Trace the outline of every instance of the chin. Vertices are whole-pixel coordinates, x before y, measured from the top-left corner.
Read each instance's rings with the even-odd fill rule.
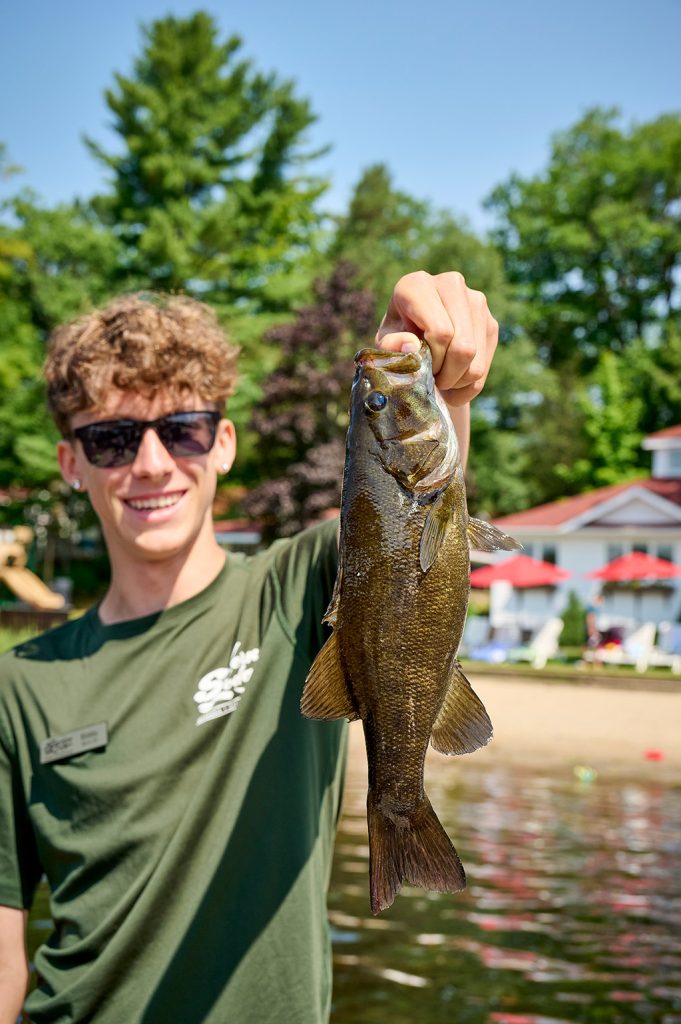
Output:
[[[173,558],[185,552],[189,553],[194,545],[200,533],[199,529],[192,530],[173,528],[146,530],[142,531],[132,538],[128,546],[132,548],[135,557],[144,559],[146,561],[161,561]]]

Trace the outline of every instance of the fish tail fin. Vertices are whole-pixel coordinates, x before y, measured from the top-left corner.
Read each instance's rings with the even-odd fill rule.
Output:
[[[465,872],[455,849],[426,796],[418,810],[409,818],[400,819],[397,815],[389,815],[379,807],[375,796],[370,788],[367,802],[370,850],[370,895],[372,913],[377,914],[391,905],[404,882],[430,890],[444,892],[456,892],[466,887]]]

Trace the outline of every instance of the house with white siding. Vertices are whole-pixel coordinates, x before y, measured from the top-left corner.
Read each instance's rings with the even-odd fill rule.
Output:
[[[491,588],[490,621],[495,628],[516,624],[527,630],[535,627],[551,615],[561,615],[571,589],[587,605],[599,591],[602,595],[601,616],[607,624],[631,626],[636,622],[677,622],[681,616],[681,578],[630,584],[606,584],[587,578],[586,574],[631,551],[640,551],[681,564],[681,429],[680,425],[647,436],[642,447],[652,452],[652,475],[553,502],[496,519],[493,524],[520,540],[527,554],[556,564],[572,572],[572,578],[552,588],[513,589],[507,583],[497,583]]]

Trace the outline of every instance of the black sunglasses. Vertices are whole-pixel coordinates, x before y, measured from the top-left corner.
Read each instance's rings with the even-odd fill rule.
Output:
[[[131,464],[135,460],[144,432],[148,429],[153,429],[168,452],[175,457],[189,457],[205,454],[210,451],[214,444],[221,413],[214,410],[176,412],[150,421],[123,419],[96,422],[73,430],[73,436],[81,442],[86,457],[90,463],[99,468],[114,468]]]

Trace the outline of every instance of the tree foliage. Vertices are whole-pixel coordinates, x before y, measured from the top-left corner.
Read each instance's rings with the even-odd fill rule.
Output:
[[[542,174],[527,179],[514,175],[492,193],[487,205],[498,217],[494,238],[503,257],[506,273],[522,304],[522,325],[538,346],[543,357],[552,367],[574,361],[581,372],[593,368],[604,350],[620,354],[641,338],[647,339],[672,321],[678,323],[681,238],[681,117],[671,114],[624,130],[617,111],[593,109],[573,126],[554,138],[549,164]]]
[[[485,292],[492,307],[501,318],[509,312],[509,294],[500,257],[494,248],[479,238],[463,223],[459,222],[447,211],[433,209],[431,205],[394,187],[391,173],[384,164],[375,164],[365,169],[356,185],[350,200],[347,214],[337,218],[336,229],[329,253],[332,262],[345,261],[356,266],[357,282],[361,287],[370,289],[376,296],[376,317],[380,316],[386,307],[395,283],[401,275],[413,269],[422,269],[434,273],[464,268],[468,285]]]
[[[115,86],[105,93],[121,149],[111,154],[89,138],[89,149],[111,172],[111,191],[97,199],[96,209],[123,242],[124,256],[121,270],[125,279],[171,291],[184,290],[225,309],[248,302],[251,313],[266,309],[286,310],[309,281],[309,249],[319,218],[314,204],[327,185],[304,168],[315,154],[304,149],[305,132],[315,119],[308,101],[297,97],[293,83],[256,70],[250,61],[240,57],[241,41],[236,35],[220,42],[215,21],[207,12],[198,12],[185,19],[167,16],[144,28],[144,47],[131,76],[116,75]]]

